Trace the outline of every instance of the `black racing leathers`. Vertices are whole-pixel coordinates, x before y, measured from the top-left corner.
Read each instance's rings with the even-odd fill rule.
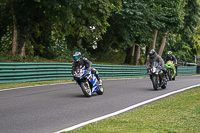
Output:
[[[158,62],[160,66],[161,64],[162,68],[164,65],[164,61],[161,56],[160,56],[156,53],[155,52],[155,57],[153,58],[148,57],[150,56],[147,57],[146,66],[147,70],[149,68],[151,68],[151,66],[153,63],[154,62]]]
[[[72,65],[72,74],[73,76],[77,68],[80,68],[85,67],[86,70],[90,69],[92,66],[92,64],[87,58],[83,57],[79,57],[81,58],[76,61],[74,61],[74,63]]]
[[[165,63],[170,60],[171,61],[175,62],[173,63],[176,64],[177,64],[177,60],[175,56],[174,55],[168,56],[166,54],[165,59]]]
[[[74,61],[74,63],[72,65],[72,74],[73,76],[77,68],[81,68],[85,67],[85,69],[91,71],[91,73],[92,73],[96,76],[99,81],[100,79],[98,73],[99,72],[95,70],[97,69],[93,69],[92,66],[92,62],[90,62],[87,58],[83,57],[79,57],[81,58],[76,61]]]

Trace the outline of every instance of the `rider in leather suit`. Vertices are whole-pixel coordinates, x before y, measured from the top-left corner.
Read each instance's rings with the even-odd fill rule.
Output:
[[[163,70],[164,76],[163,74],[163,79],[166,80],[165,76],[166,76],[167,71],[165,67],[164,66],[164,61],[161,56],[160,56],[156,53],[154,49],[152,49],[152,51],[151,49],[147,58],[146,64],[147,72],[149,72],[151,68],[151,66],[153,63],[154,62],[158,62],[161,67],[162,72]],[[152,76],[150,76],[151,81],[152,80]]]
[[[153,62],[158,62],[164,72],[166,71],[165,67],[164,66],[164,61],[161,56],[160,56],[156,53],[154,49],[152,49],[152,51],[151,49],[147,58],[146,65],[147,71],[148,71],[152,68],[150,67]]]
[[[173,61],[175,65],[177,64],[177,60],[175,56],[171,54],[173,53],[170,51],[168,51],[167,55],[165,57],[165,63],[170,60],[171,61]]]
[[[96,69],[92,68],[92,62],[90,62],[87,58],[83,57],[82,57],[80,52],[75,52],[73,55],[74,63],[73,61],[72,68],[72,74],[75,79],[74,75],[77,68],[78,66],[78,68],[82,67],[81,68],[85,66],[85,69],[89,71],[91,71],[92,74],[94,74],[99,82],[99,85],[102,85],[102,81],[99,76],[98,73],[98,71]]]

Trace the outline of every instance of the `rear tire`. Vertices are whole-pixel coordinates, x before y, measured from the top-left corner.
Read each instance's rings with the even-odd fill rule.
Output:
[[[88,81],[84,82],[81,82],[80,84],[82,91],[86,97],[91,97],[92,93],[90,86]]]
[[[157,90],[159,86],[158,83],[157,75],[154,75],[152,79],[152,83],[153,83],[154,90]]]

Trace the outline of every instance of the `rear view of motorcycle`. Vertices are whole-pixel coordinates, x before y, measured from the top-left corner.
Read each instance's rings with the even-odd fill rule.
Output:
[[[157,90],[160,86],[163,90],[164,89],[167,87],[167,80],[165,75],[161,69],[161,66],[157,63],[159,62],[154,62],[151,66],[151,68],[149,72],[150,78],[152,82],[154,90]]]
[[[80,86],[82,91],[86,97],[91,97],[94,92],[95,94],[95,91],[98,95],[102,95],[104,91],[103,85],[99,85],[98,82],[99,82],[95,76],[95,75],[91,73],[91,72],[84,69],[85,68],[79,68],[81,69],[77,69],[75,72],[75,75],[74,76],[76,81],[79,85]]]

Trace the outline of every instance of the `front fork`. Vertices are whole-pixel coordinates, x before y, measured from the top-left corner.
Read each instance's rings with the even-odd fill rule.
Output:
[[[167,81],[167,75],[163,73],[158,74],[156,75],[157,77],[158,82],[159,86],[162,86],[166,81],[167,83],[166,79]],[[153,75],[150,74],[150,78],[152,82]]]
[[[173,79],[176,74],[176,68],[174,66],[173,70],[173,74],[172,77]]]

